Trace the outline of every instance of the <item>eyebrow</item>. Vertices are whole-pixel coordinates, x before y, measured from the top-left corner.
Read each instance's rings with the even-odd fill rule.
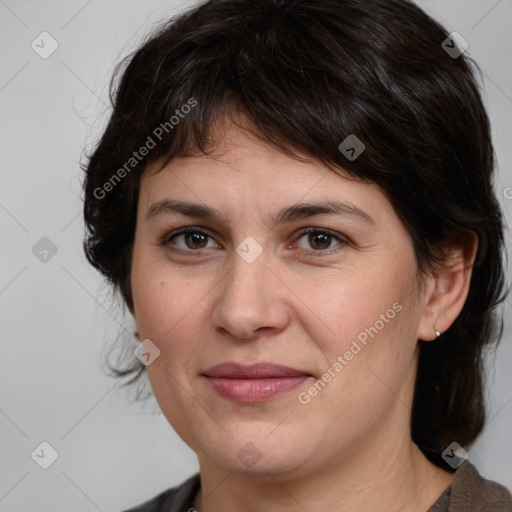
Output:
[[[355,205],[345,202],[333,200],[328,200],[318,203],[303,203],[289,206],[282,209],[276,215],[271,218],[272,224],[282,224],[289,223],[316,215],[329,215],[348,216],[365,221],[367,223],[375,225],[375,221],[371,216]],[[215,221],[219,223],[224,223],[224,220],[219,212],[203,204],[179,201],[168,199],[162,199],[149,207],[145,215],[146,220],[163,213],[173,214],[176,213],[186,216],[200,218]]]

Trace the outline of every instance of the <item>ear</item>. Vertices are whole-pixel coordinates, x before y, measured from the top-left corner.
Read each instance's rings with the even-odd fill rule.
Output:
[[[469,232],[444,243],[441,249],[443,261],[426,281],[425,292],[424,310],[419,323],[417,335],[418,339],[429,341],[436,339],[436,329],[441,333],[445,332],[457,318],[464,306],[469,290],[471,277],[478,246],[478,236],[473,232]]]

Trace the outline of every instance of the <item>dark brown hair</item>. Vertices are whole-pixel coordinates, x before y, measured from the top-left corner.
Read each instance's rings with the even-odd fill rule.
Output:
[[[177,155],[206,154],[213,146],[219,120],[247,118],[254,133],[292,156],[302,153],[335,169],[342,169],[356,179],[381,186],[411,235],[420,274],[424,275],[434,269],[442,242],[472,231],[478,235],[479,244],[469,292],[464,308],[450,328],[437,341],[422,344],[411,420],[412,438],[429,456],[429,449],[442,449],[455,440],[464,447],[472,444],[484,425],[482,360],[485,346],[500,340],[503,325],[495,311],[504,298],[503,219],[493,188],[494,159],[489,122],[474,73],[477,67],[467,55],[453,56],[443,44],[450,33],[409,0],[209,0],[170,20],[153,32],[146,41],[117,67],[111,86],[113,111],[103,135],[84,166],[84,216],[87,232],[83,245],[89,262],[103,274],[131,311],[130,270],[140,178],[148,162],[167,162]],[[357,159],[349,159],[338,147],[350,135],[355,135],[366,147]],[[139,378],[145,368],[134,357],[129,366],[115,373]]]

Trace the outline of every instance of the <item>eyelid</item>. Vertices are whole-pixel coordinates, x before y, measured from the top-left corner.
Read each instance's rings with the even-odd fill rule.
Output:
[[[340,250],[338,246],[345,246],[351,243],[351,240],[346,236],[327,228],[313,226],[309,226],[299,230],[293,240],[292,245],[309,233],[320,233],[327,234],[340,242],[332,248],[321,250],[297,248],[295,251],[306,256],[310,255],[317,256],[327,256]],[[172,239],[178,236],[189,233],[199,233],[213,240],[217,243],[216,237],[212,235],[209,229],[198,226],[186,226],[170,232],[166,232],[159,240],[159,245],[166,247],[170,243]],[[199,255],[206,250],[210,250],[213,248],[192,249],[188,249],[180,247],[175,244],[174,251],[178,252],[187,253],[187,255]],[[289,244],[287,248],[291,246]]]
[[[211,234],[209,230],[198,226],[187,226],[173,231],[167,232],[161,237],[159,237],[160,241],[160,245],[165,246],[175,237],[189,233],[198,233],[204,235],[213,240],[216,238]],[[178,246],[178,249],[188,252],[200,252],[200,250],[184,249]]]
[[[315,227],[312,226],[301,229],[298,234],[295,238],[293,243],[295,243],[299,240],[306,235],[310,233],[320,233],[325,234],[341,242],[337,245],[346,245],[351,242],[349,238],[339,233],[334,231],[327,228]],[[312,249],[308,250],[299,248],[298,251],[309,254],[320,255],[328,255],[339,250],[335,246],[328,249],[322,250],[318,250]]]

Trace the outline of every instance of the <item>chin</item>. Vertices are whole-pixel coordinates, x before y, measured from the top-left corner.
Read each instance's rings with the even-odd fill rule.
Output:
[[[230,430],[233,436],[225,435],[221,440],[218,436],[213,439],[203,439],[199,442],[191,442],[191,448],[199,454],[200,462],[202,457],[209,458],[210,462],[230,472],[249,474],[268,480],[269,475],[286,477],[297,476],[305,471],[305,463],[318,451],[311,446],[305,446],[304,442],[299,442],[297,438],[307,439],[307,435],[297,436],[289,435],[283,431],[281,436],[268,435],[273,429],[266,427],[256,433],[255,429],[241,429],[240,433],[234,433]],[[250,435],[252,430],[255,435]]]

